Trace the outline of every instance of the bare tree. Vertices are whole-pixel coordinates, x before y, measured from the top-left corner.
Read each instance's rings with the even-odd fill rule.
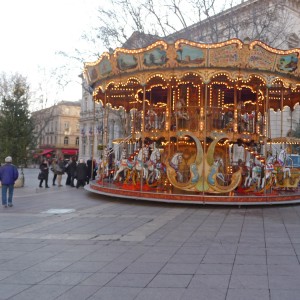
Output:
[[[157,39],[184,38],[206,42],[218,42],[233,38],[242,38],[259,39],[266,42],[275,47],[285,46],[296,22],[290,17],[290,11],[285,7],[287,2],[279,0],[250,0],[246,1],[240,0],[225,0],[221,2],[216,0],[167,0],[163,2],[156,0],[111,0],[111,6],[98,8],[98,24],[88,33],[83,34],[83,38],[92,43],[104,46],[108,49],[123,46],[130,48],[143,47]]]

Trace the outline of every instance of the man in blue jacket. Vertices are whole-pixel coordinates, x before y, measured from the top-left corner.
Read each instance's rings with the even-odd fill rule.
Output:
[[[9,156],[5,158],[5,163],[4,165],[0,167],[0,179],[2,186],[2,206],[6,208],[7,206],[11,207],[13,206],[12,202],[14,187],[15,182],[18,178],[19,174],[17,168],[12,163],[12,158],[13,157]],[[7,196],[7,192],[8,194],[8,199]]]

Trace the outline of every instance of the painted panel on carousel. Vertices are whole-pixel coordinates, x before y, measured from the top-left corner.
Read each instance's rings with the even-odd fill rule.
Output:
[[[162,66],[167,62],[167,58],[166,51],[158,47],[156,48],[151,50],[145,53],[144,54],[144,58],[143,62],[145,66],[149,67],[156,66]]]
[[[205,55],[203,50],[198,48],[194,47],[188,45],[180,44],[179,49],[175,52],[177,53],[177,57],[176,59],[179,63],[188,64],[195,64],[204,65],[205,63]]]
[[[270,52],[258,45],[255,45],[253,49],[251,50],[248,65],[250,68],[254,69],[269,70],[269,71],[273,70],[274,62],[275,62],[276,54]]]
[[[117,57],[117,65],[119,69],[123,71],[136,68],[138,64],[138,59],[135,55],[122,53],[119,53]]]
[[[209,58],[210,66],[213,67],[237,67],[239,64],[239,49],[238,49],[236,44],[231,44],[219,48],[211,49],[209,51]]]
[[[88,74],[91,81],[94,82],[97,78],[98,76],[97,71],[95,67],[89,67],[88,70]]]
[[[110,75],[110,74],[112,71],[112,66],[110,60],[106,57],[104,57],[99,64],[99,68],[100,74],[102,77]]]
[[[297,69],[298,59],[298,53],[293,53],[291,54],[278,56],[276,65],[276,69],[279,71],[284,72],[293,72]]]

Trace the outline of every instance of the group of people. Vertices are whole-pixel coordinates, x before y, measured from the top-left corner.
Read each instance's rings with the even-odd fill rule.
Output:
[[[52,181],[52,185],[54,186],[58,185],[60,188],[62,185],[62,179],[64,174],[68,175],[67,176],[66,181],[66,185],[73,187],[79,188],[80,186],[84,187],[91,179],[94,180],[96,176],[97,165],[96,165],[95,161],[90,159],[86,162],[81,158],[77,164],[76,157],[72,157],[67,163],[61,158],[50,161],[46,159],[43,160],[39,167],[40,171],[38,178],[40,180],[39,187],[42,188],[45,183],[45,188],[49,188],[48,182],[50,170],[53,174]],[[75,178],[76,180],[76,186],[75,183]]]

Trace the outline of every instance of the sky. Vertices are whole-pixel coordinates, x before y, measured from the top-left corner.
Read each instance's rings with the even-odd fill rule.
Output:
[[[43,77],[39,69],[45,70],[45,78],[50,70],[64,64],[64,60],[55,53],[59,51],[70,53],[76,48],[79,48],[82,41],[81,36],[83,32],[89,30],[93,22],[95,23],[96,10],[100,3],[104,3],[109,0],[53,0],[49,1],[39,0],[0,0],[0,36],[1,40],[0,53],[0,73],[4,72],[9,74],[18,73],[26,77],[31,86],[31,90],[35,89],[39,81],[47,82]],[[51,105],[51,101],[64,100],[72,101],[81,99],[81,90],[80,81],[78,77],[80,70],[78,69],[71,74],[71,80],[73,83],[63,90],[49,85],[44,91]]]

